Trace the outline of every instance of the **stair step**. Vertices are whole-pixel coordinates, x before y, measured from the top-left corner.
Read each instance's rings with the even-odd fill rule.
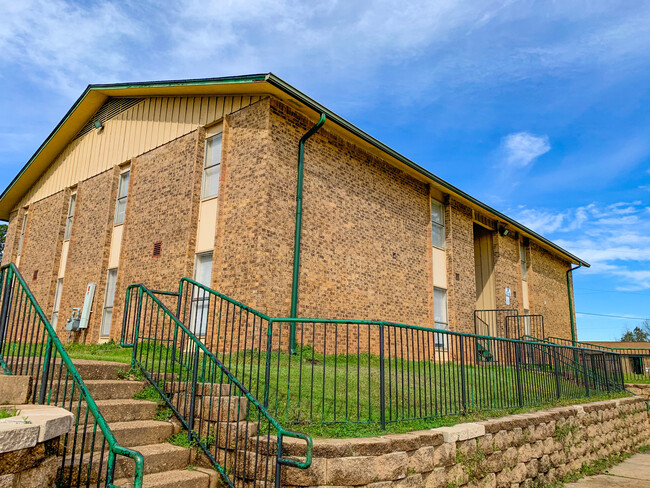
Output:
[[[147,445],[163,443],[174,431],[173,425],[169,422],[150,420],[138,420],[140,421],[120,422],[109,423],[109,426],[118,444],[124,447],[132,447],[138,445]],[[91,449],[98,450],[102,448],[103,436],[99,428],[95,434],[90,427],[85,434],[81,432],[76,435],[76,445],[75,449],[77,453],[81,452],[81,445],[83,442],[83,451],[88,453]],[[74,442],[74,435],[69,437],[66,447],[69,453],[72,450]],[[93,434],[95,438],[93,445]]]
[[[150,474],[175,470],[182,470],[190,463],[191,453],[190,449],[170,444],[166,443],[138,446],[134,446],[133,450],[141,453],[144,459],[144,474]],[[103,459],[100,459],[100,453],[95,452],[90,460],[90,453],[86,453],[75,456],[73,464],[75,470],[71,479],[78,480],[82,483],[96,484],[101,473],[101,479],[105,480],[108,453],[104,453]],[[135,464],[132,459],[124,456],[116,456],[114,478],[133,478]],[[64,479],[68,479],[69,471],[65,472]],[[81,474],[78,478],[78,470],[81,466]],[[99,471],[100,465],[103,471],[99,474]]]
[[[143,478],[143,488],[211,488],[216,485],[218,473],[215,470],[213,476],[206,469],[184,470],[176,470],[146,475]],[[133,488],[133,479],[123,478],[115,481],[114,485],[123,488]],[[212,484],[210,480],[214,480]]]
[[[196,396],[226,396],[230,394],[230,384],[210,383],[199,383],[197,387]],[[165,382],[164,389],[165,393],[190,395],[191,389],[191,381],[175,381],[173,382]]]
[[[155,415],[158,407],[156,403],[146,400],[124,399],[106,399],[104,400],[97,400],[96,403],[102,415],[107,422],[123,422],[139,420],[151,420]],[[83,403],[80,410],[81,412],[80,418],[84,418],[87,404]],[[78,402],[72,406],[72,412],[76,414],[78,407]]]
[[[128,363],[124,363],[105,361],[73,359],[73,363],[77,369],[84,382],[91,380],[113,380],[118,379],[120,372],[126,372],[130,370],[130,366]]]
[[[84,382],[94,400],[119,399],[130,399],[144,388],[145,383],[140,381],[110,380],[84,380]],[[72,396],[73,382],[71,378],[66,381],[61,380],[60,384],[56,379],[50,391],[52,400],[61,403],[65,394],[65,404],[70,405],[71,396],[73,403],[79,399],[79,389],[75,386]]]

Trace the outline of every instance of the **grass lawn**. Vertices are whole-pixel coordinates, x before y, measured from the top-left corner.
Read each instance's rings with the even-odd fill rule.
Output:
[[[646,375],[641,375],[628,373],[624,373],[624,382],[626,383],[637,384],[650,384],[650,376]]]
[[[296,355],[250,351],[229,355],[219,353],[218,358],[261,403],[268,393],[268,411],[286,428],[319,437],[342,437],[369,436],[389,432],[405,432],[557,406],[612,398],[608,393],[592,391],[588,400],[585,387],[576,380],[569,367],[556,373],[525,364],[519,369],[487,363],[465,366],[462,375],[460,366],[453,362],[386,360],[384,366],[384,399],[387,427],[386,432],[380,429],[381,381],[380,359],[376,356],[364,354],[350,356],[321,355],[309,348],[304,348]],[[127,370],[133,350],[110,342],[102,345],[65,344],[65,348],[73,359],[87,359],[123,362]],[[167,346],[152,342],[140,348],[142,361],[152,373],[163,372],[165,361],[171,365],[172,350]],[[200,378],[207,383],[227,383],[228,379],[210,359],[200,354],[199,359]],[[174,369],[182,381],[189,381],[193,360],[188,354],[176,350]],[[249,417],[253,420],[258,418],[251,404]],[[519,401],[518,376],[521,382],[522,406]],[[268,392],[263,388],[268,375]],[[556,399],[558,386],[562,397]]]

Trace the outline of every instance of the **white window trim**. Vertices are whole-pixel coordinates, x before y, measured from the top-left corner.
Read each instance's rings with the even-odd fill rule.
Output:
[[[437,249],[446,250],[446,220],[445,215],[446,209],[445,204],[439,201],[434,198],[430,198],[430,218],[432,229],[431,228],[432,247]],[[433,234],[434,228],[442,229],[442,246],[434,245],[433,238]],[[433,221],[433,213],[431,208],[434,205],[438,205],[441,210],[441,216],[442,222],[440,223]]]
[[[218,198],[220,189],[219,186],[221,174],[221,163],[223,152],[223,133],[221,130],[221,124],[218,124],[218,129],[206,136],[205,140],[204,157],[202,172],[201,201],[207,201],[216,198]],[[221,147],[218,162],[206,167],[207,162],[208,148],[208,140],[221,135]],[[204,196],[205,192],[205,186],[207,170],[215,167],[219,167],[219,178],[217,182],[217,193],[209,196]]]
[[[67,215],[66,219],[66,223],[64,231],[64,242],[69,241],[71,237],[72,228],[76,211],[76,205],[77,193],[73,192],[70,196]]]
[[[116,289],[118,268],[112,268],[107,270],[106,280],[105,285],[105,290],[100,327],[100,338],[105,338],[110,337],[110,333],[112,322],[112,313],[114,309],[114,305]],[[115,285],[113,288],[113,295],[111,298],[112,305],[108,306],[109,292],[109,278],[112,271],[115,271]],[[111,321],[108,325],[108,333],[104,333],[105,319],[105,313],[109,308],[111,312]]]
[[[126,207],[128,204],[129,189],[131,180],[130,175],[130,166],[121,171],[119,175],[117,193],[115,207],[114,226],[124,225],[126,214]],[[120,186],[122,183],[125,174],[128,174],[128,182],[126,186],[126,194],[122,197],[120,197]],[[118,218],[118,211],[119,205],[121,200],[125,201],[124,211],[124,215],[119,223],[117,220]]]

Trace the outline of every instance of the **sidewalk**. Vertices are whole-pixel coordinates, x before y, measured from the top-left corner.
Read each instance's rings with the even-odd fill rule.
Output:
[[[650,454],[637,454],[622,463],[607,470],[607,474],[603,474],[595,476],[586,477],[574,483],[565,484],[565,488],[650,488]]]

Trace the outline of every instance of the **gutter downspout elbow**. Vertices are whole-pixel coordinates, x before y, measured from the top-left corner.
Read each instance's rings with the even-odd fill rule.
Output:
[[[298,167],[296,202],[295,232],[294,241],[294,252],[292,282],[290,318],[297,318],[298,289],[300,262],[301,244],[302,211],[303,191],[304,155],[305,145],[308,139],[312,137],[323,125],[326,119],[325,113],[322,113],[318,122],[302,136],[299,142]],[[295,354],[295,323],[291,323],[290,348],[292,354]]]
[[[568,269],[566,273],[567,283],[567,290],[568,296],[570,317],[571,329],[572,343],[573,347],[576,347],[577,337],[576,324],[574,318],[572,286],[572,272],[582,267],[582,263],[578,263],[576,267]]]

